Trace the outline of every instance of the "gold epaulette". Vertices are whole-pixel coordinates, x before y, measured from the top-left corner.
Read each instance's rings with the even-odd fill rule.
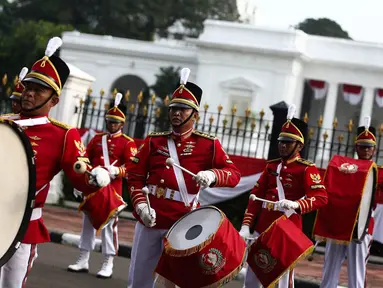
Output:
[[[275,158],[277,159],[272,159],[267,161],[267,163],[269,163],[276,162],[281,160],[281,158]]]
[[[67,130],[72,129],[73,127],[69,125],[56,120],[52,118],[48,118],[50,122],[54,125],[64,129]]]
[[[298,158],[296,161],[302,164],[309,166],[315,166],[315,163],[312,162],[308,160],[302,158]]]
[[[9,113],[5,114],[0,114],[0,118],[2,118],[14,116],[18,116],[19,114],[12,113]]]
[[[123,137],[130,141],[134,141],[132,138],[124,134],[122,134]]]
[[[148,137],[149,136],[151,137],[155,136],[159,136],[170,135],[171,133],[171,131],[165,131],[163,132],[153,132],[149,133]]]
[[[383,169],[383,165],[377,165],[378,170],[379,169]]]
[[[194,129],[193,134],[206,138],[211,140],[215,140],[216,138],[215,136],[204,133],[197,130],[195,130]]]

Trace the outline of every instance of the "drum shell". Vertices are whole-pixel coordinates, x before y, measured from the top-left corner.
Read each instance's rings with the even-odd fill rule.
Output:
[[[290,219],[285,216],[282,216],[271,224],[268,229],[261,234],[251,246],[247,260],[248,264],[264,287],[272,287],[288,270],[293,269],[297,262],[305,257],[312,252],[314,246],[312,242]]]
[[[215,234],[210,236],[210,238],[202,244],[187,250],[175,250],[171,248],[166,236],[164,240],[164,249],[155,271],[162,277],[180,287],[186,288],[207,287],[218,287],[232,280],[240,271],[245,263],[247,254],[246,244],[237,231],[221,211],[223,217],[221,224]],[[211,266],[206,263],[206,257],[209,253],[213,253],[218,256],[215,264]],[[177,225],[178,222],[173,225]]]
[[[112,185],[108,185],[95,192],[90,194],[86,196],[83,201],[79,206],[79,210],[85,213],[88,217],[93,226],[97,230],[102,229],[110,220],[112,218],[118,215],[127,205],[124,201],[122,197],[116,192]]]
[[[361,202],[363,197],[367,195],[364,191],[370,173],[373,173],[374,178],[373,191],[369,191],[371,194],[371,202],[369,215],[364,216],[368,218],[367,223],[367,227],[362,227],[366,232],[367,230],[374,202],[374,197],[376,189],[377,171],[376,164],[371,161],[355,159],[343,156],[335,155],[331,160],[328,166],[324,179],[324,184],[326,187],[328,195],[328,204],[319,210],[314,224],[314,228],[313,232],[314,236],[317,240],[323,240],[330,239],[342,244],[347,244],[353,240],[360,241],[364,238],[365,232],[360,238],[356,234],[359,225],[358,220]],[[351,168],[348,172],[343,169],[346,164],[355,167],[354,172]]]
[[[0,118],[1,132],[1,137],[2,145],[6,145],[6,149],[2,148],[0,152],[8,155],[6,156],[0,156],[0,159],[3,161],[9,157],[13,157],[12,163],[2,163],[6,165],[6,170],[15,175],[18,179],[15,181],[5,173],[1,173],[0,178],[3,190],[1,194],[9,193],[10,196],[8,200],[3,195],[3,203],[7,203],[8,207],[0,208],[5,212],[12,206],[12,212],[9,217],[15,217],[19,215],[20,219],[12,219],[19,223],[15,235],[9,235],[13,240],[9,247],[2,247],[1,251],[6,251],[0,257],[0,267],[4,265],[11,258],[18,248],[26,233],[29,225],[34,204],[36,189],[36,171],[34,153],[28,137],[16,123],[10,120]],[[7,180],[17,185],[23,178],[28,179],[25,191],[11,191],[3,187],[7,187]],[[10,143],[11,138],[19,143],[23,151],[15,150],[17,147]],[[11,232],[2,226],[2,235]],[[12,133],[12,136],[18,137],[10,137],[6,133]],[[2,221],[6,221],[9,225],[10,222],[3,218]],[[19,197],[18,193],[22,193],[23,197]],[[26,175],[22,174],[25,169]],[[26,160],[24,163],[24,156]]]

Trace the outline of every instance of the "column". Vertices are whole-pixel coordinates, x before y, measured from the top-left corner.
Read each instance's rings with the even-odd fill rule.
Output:
[[[363,120],[365,116],[370,116],[372,119],[372,113],[374,102],[374,95],[375,89],[370,87],[365,87],[364,89],[364,93],[362,103],[361,111],[359,121],[359,126],[363,126],[364,125]]]

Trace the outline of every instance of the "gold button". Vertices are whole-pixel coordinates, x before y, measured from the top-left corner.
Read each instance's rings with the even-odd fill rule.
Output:
[[[279,177],[280,180],[282,180],[282,177]]]
[[[162,179],[161,178],[160,183],[164,183],[164,179]]]
[[[102,156],[99,158],[104,159],[104,157]]]
[[[284,166],[284,169],[287,169],[287,166]]]
[[[181,143],[177,143],[177,147],[180,147],[181,145]]]

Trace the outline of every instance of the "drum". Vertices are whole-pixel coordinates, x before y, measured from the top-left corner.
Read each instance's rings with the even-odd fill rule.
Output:
[[[95,229],[98,230],[102,229],[112,218],[117,216],[127,205],[124,201],[122,197],[116,192],[112,185],[108,185],[95,192],[83,197],[85,197],[83,201],[79,206],[79,210],[83,212],[88,216],[90,221]]]
[[[187,214],[177,221],[170,229],[166,235],[164,241],[164,250],[158,263],[156,271],[159,275],[176,285],[183,288],[212,287],[219,287],[233,279],[240,271],[245,263],[247,254],[247,249],[245,241],[241,238],[238,232],[232,225],[223,212],[217,208],[212,206],[206,206],[192,211]]]
[[[362,242],[367,232],[374,204],[374,200],[377,180],[377,167],[374,161],[354,159],[343,156],[335,155],[331,160],[328,166],[324,179],[324,185],[326,186],[328,194],[328,204],[320,209],[318,211],[313,230],[314,237],[318,240],[332,239],[339,243],[347,244],[351,241]]]
[[[249,266],[253,271],[263,286],[264,287],[273,287],[286,272],[293,269],[298,261],[302,260],[305,257],[312,252],[314,246],[312,242],[290,219],[283,215],[271,224],[255,241],[251,246],[248,257],[247,262]]]
[[[4,265],[12,256],[16,251],[20,244],[26,232],[31,216],[35,197],[36,181],[36,171],[33,151],[28,138],[20,127],[16,123],[4,119],[0,119],[0,133],[1,137],[0,146],[0,158],[2,164],[0,170],[1,195],[0,208],[0,229],[1,233],[0,242],[0,266]]]

